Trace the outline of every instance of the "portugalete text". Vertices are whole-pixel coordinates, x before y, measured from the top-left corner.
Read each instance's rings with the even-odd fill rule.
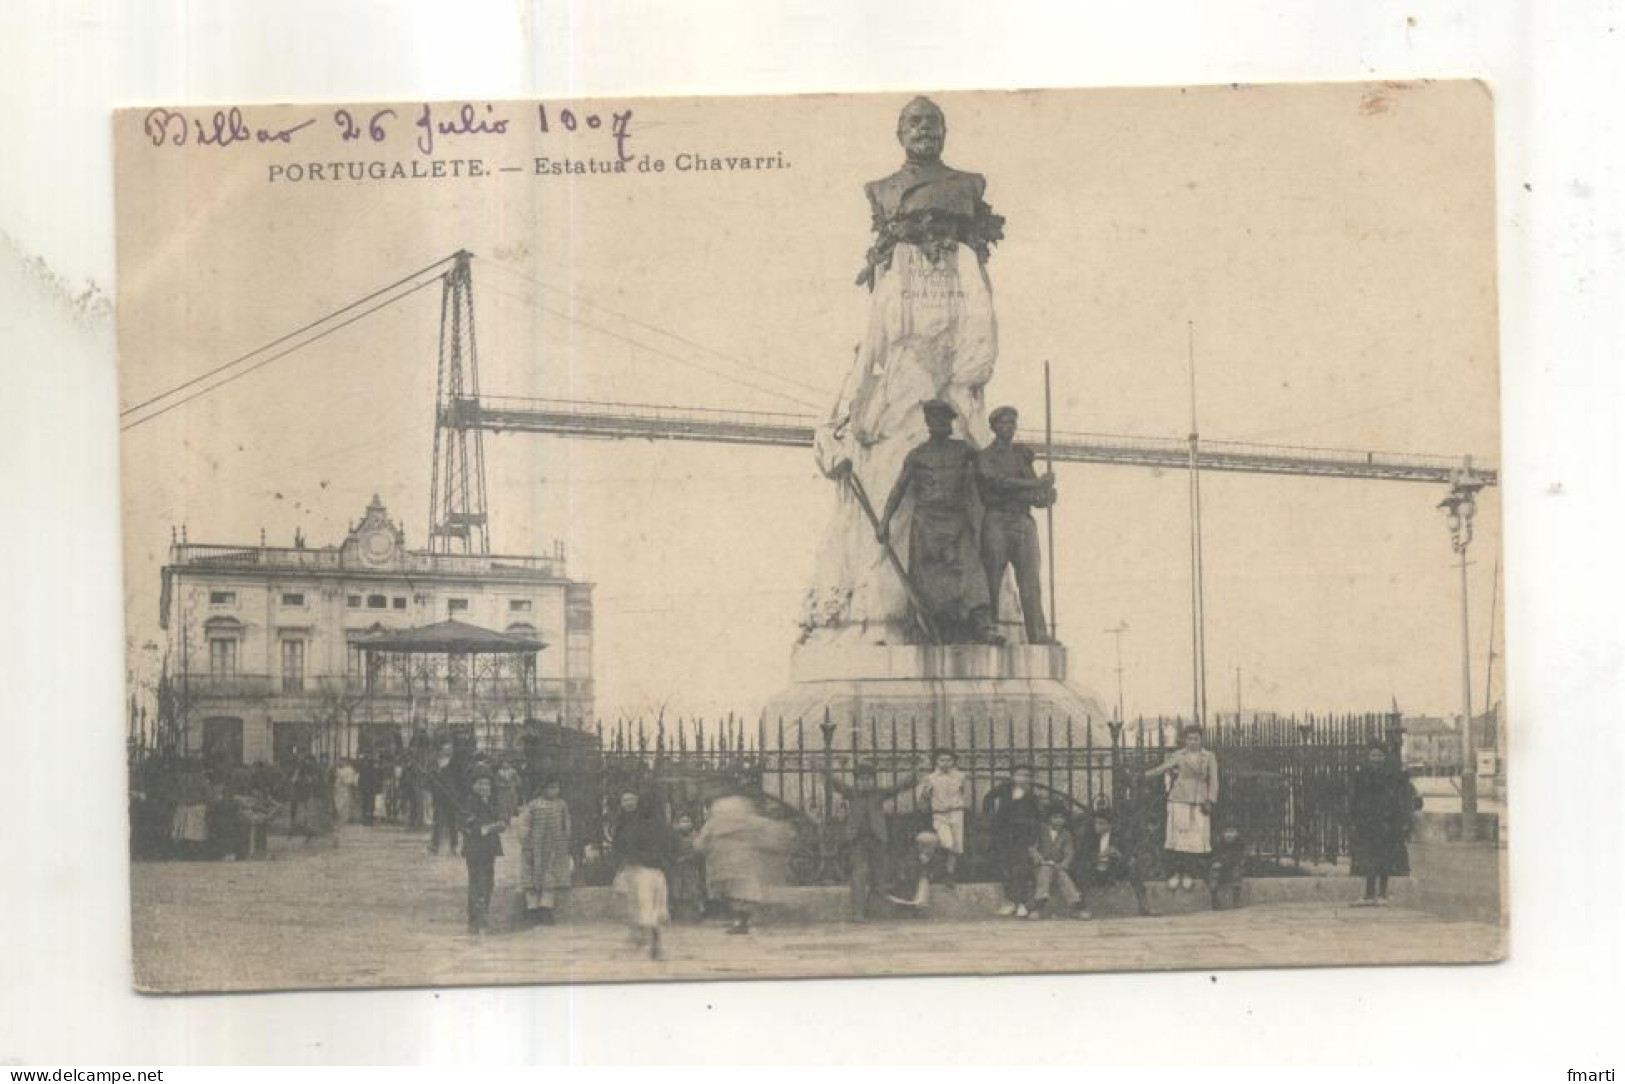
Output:
[[[339,181],[447,179],[488,176],[491,172],[482,159],[438,158],[429,160],[417,159],[409,161],[357,160],[274,164],[267,167],[267,183],[335,182]]]

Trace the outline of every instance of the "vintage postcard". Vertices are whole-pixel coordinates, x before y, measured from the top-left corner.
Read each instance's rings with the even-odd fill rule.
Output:
[[[1496,961],[1505,954],[1506,722],[1502,705],[1493,99],[1479,82],[1420,82],[667,99],[275,104],[129,108],[115,115],[134,984],[155,992]]]

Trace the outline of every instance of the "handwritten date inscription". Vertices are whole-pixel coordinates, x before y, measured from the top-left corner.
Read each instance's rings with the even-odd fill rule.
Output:
[[[421,155],[433,155],[438,138],[507,137],[512,122],[489,103],[479,106],[469,103],[438,107],[425,103],[408,118],[400,116],[395,109],[385,108],[368,113],[341,107],[332,114],[332,123],[340,141],[348,143],[363,139],[378,144],[407,140]],[[294,145],[296,137],[319,122],[315,115],[284,127],[264,127],[251,124],[238,106],[195,116],[176,110],[155,107],[144,116],[143,131],[153,147],[188,146],[222,148],[241,143]],[[625,162],[633,157],[630,149],[632,110],[586,111],[567,107],[555,109],[543,102],[536,107],[536,131],[543,136],[600,133],[614,142],[618,160]]]

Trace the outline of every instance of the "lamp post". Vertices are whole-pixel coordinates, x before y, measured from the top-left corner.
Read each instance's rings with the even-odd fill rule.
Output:
[[[1454,479],[1450,492],[1437,506],[1445,511],[1453,548],[1459,559],[1462,650],[1462,720],[1461,745],[1463,762],[1460,783],[1463,819],[1462,836],[1465,841],[1475,838],[1477,805],[1476,780],[1476,750],[1472,726],[1469,603],[1468,580],[1468,550],[1473,538],[1473,520],[1476,513],[1476,495],[1484,484],[1473,479],[1469,457]]]

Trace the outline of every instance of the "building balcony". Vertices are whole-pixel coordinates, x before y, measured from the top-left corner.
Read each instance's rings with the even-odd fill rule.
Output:
[[[301,677],[240,673],[224,674],[193,673],[176,676],[192,699],[335,699],[401,702],[492,703],[504,701],[555,702],[581,702],[591,700],[593,683],[576,679],[546,678],[526,682],[516,675],[483,678],[476,683],[442,676],[426,680],[414,677],[410,682],[398,675],[377,676],[370,684],[360,675],[307,675]]]
[[[235,672],[231,673],[190,673],[177,676],[189,696],[201,698],[262,698],[270,695],[272,688],[272,679],[271,675]]]
[[[179,543],[172,546],[170,565],[179,568],[206,569],[259,569],[271,571],[370,572],[368,567],[359,565],[347,569],[340,549]],[[404,555],[404,572],[410,575],[532,580],[565,578],[566,562],[559,557],[524,555],[442,554],[413,551]]]

